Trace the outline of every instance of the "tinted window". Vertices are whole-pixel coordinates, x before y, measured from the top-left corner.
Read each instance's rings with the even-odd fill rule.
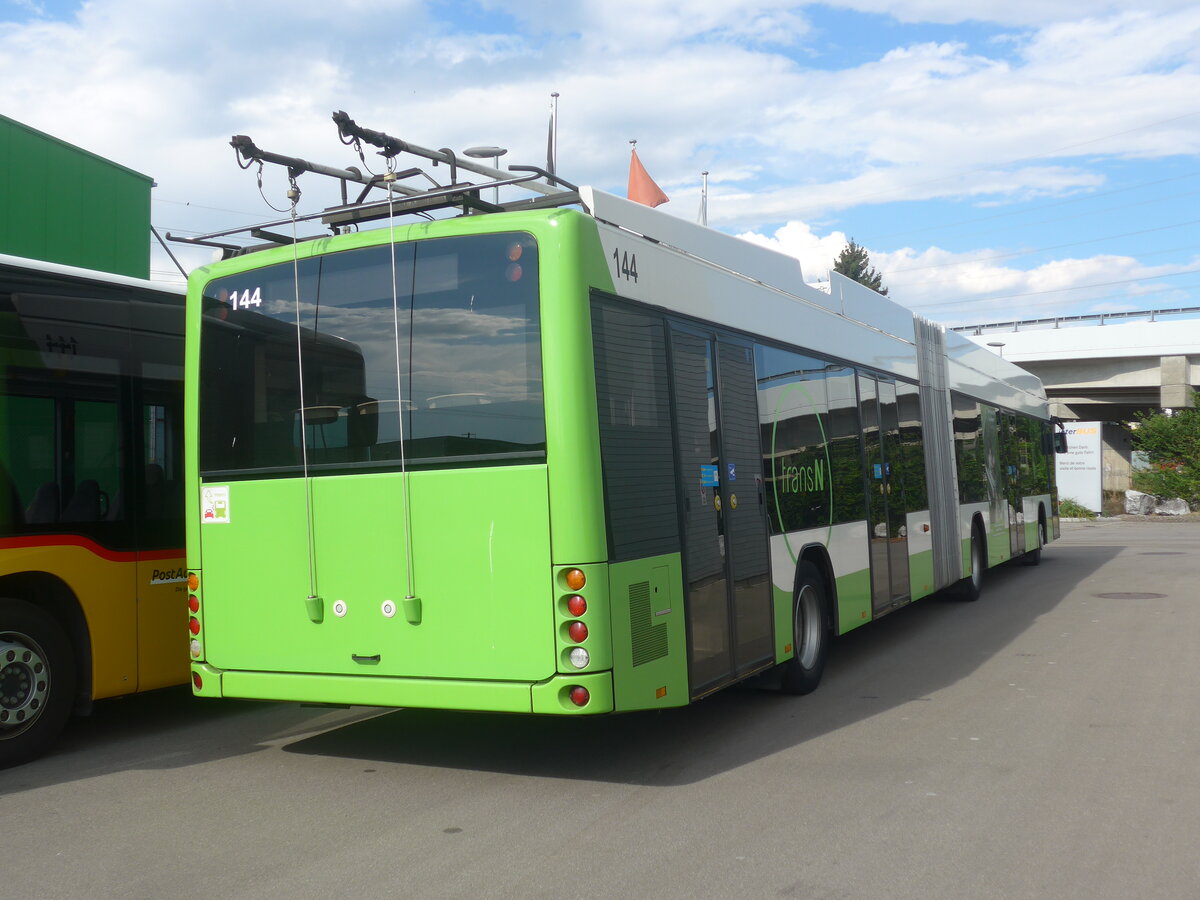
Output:
[[[864,503],[858,408],[853,369],[795,352],[760,346],[755,349],[767,501],[772,533],[859,520],[864,517]]]
[[[986,444],[984,440],[980,405],[977,401],[952,392],[954,438],[960,503],[988,502],[989,498]]]
[[[536,245],[531,235],[514,233],[428,240],[354,250],[250,271],[211,282],[206,289],[201,342],[200,424],[202,473],[211,474],[297,474],[306,455],[309,468],[399,467],[402,452],[408,462],[423,465],[523,461],[544,456]]]
[[[825,383],[826,371],[824,362],[807,356],[773,348],[758,346],[756,356],[764,479],[771,533],[778,533],[830,524],[831,462],[828,453],[828,402]]]
[[[4,361],[4,376],[0,383],[0,417],[7,425],[0,433],[0,534],[72,533],[85,535],[108,547],[176,548],[182,545],[182,482],[180,413],[182,405],[182,299],[114,285],[101,285],[30,270],[0,273],[0,347]],[[150,494],[164,498],[157,516],[146,505]]]

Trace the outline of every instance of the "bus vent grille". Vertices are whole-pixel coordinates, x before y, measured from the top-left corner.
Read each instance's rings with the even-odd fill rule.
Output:
[[[655,624],[651,604],[650,583],[647,581],[629,585],[629,594],[630,625],[632,642],[632,665],[636,667],[668,655],[668,634],[666,622]]]

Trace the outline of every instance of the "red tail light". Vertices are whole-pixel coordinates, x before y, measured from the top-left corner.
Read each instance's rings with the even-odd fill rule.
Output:
[[[581,686],[572,687],[569,694],[571,702],[580,707],[586,706],[590,699],[590,695],[587,689]]]
[[[576,643],[582,643],[588,638],[588,629],[585,623],[581,621],[575,621],[570,623],[568,629],[568,633],[572,641]]]

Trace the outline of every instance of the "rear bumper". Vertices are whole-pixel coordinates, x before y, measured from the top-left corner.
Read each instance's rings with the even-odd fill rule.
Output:
[[[584,715],[613,712],[613,693],[611,672],[556,676],[538,683],[334,675],[221,670],[204,663],[192,663],[193,676],[199,676],[201,687],[193,680],[193,694],[203,697],[223,697],[386,707],[428,708],[523,713]],[[576,686],[586,687],[591,697],[586,706],[577,708],[569,699],[569,691]]]

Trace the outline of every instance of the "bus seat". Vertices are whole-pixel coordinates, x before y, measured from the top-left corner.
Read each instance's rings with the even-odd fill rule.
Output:
[[[88,479],[80,482],[70,500],[64,506],[59,521],[70,522],[87,522],[98,521],[100,517],[100,491],[98,483],[94,480]]]
[[[52,481],[43,483],[37,488],[31,501],[25,512],[25,521],[30,524],[50,523],[58,521],[60,496],[58,483]]]

